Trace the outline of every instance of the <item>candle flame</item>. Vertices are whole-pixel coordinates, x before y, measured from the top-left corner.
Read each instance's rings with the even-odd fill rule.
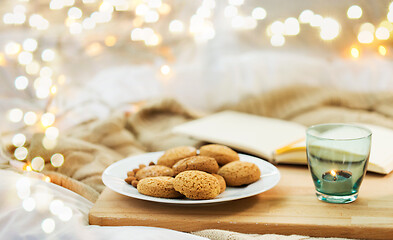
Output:
[[[336,181],[337,179],[337,174],[335,170],[331,170],[330,172],[333,177],[333,181]]]

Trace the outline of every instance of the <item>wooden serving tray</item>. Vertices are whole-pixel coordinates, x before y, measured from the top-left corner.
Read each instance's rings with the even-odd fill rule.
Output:
[[[119,194],[107,188],[103,192],[89,213],[89,221],[91,225],[114,226],[123,226],[127,225],[161,227],[180,231],[189,232],[207,229],[220,229],[246,233],[252,233],[263,234],[272,233],[288,235],[293,234],[321,237],[335,237],[381,239],[393,239],[393,174],[383,175],[368,173],[361,186],[359,197],[355,202],[348,204],[331,204],[320,201],[315,196],[313,183],[307,167],[301,166],[278,166],[282,176],[279,184],[269,191],[244,199],[216,204],[186,206],[152,202],[130,198]]]

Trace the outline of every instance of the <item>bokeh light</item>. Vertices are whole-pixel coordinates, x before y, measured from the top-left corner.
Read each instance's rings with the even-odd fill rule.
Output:
[[[44,159],[41,157],[36,157],[32,159],[31,164],[32,169],[36,171],[42,171],[44,169],[45,163]]]
[[[53,155],[52,154],[51,161],[52,166],[57,167],[61,167],[63,165],[64,161],[64,156],[62,155],[63,154],[57,153]]]
[[[361,43],[365,44],[369,44],[373,42],[374,38],[374,36],[372,32],[368,31],[361,31],[358,35],[358,41]]]
[[[20,133],[13,135],[12,141],[13,145],[18,148],[18,147],[22,147],[25,144],[26,140],[26,136],[24,134]]]
[[[321,30],[320,35],[323,40],[331,40],[335,38],[339,35],[340,29],[340,24],[335,20],[331,18],[325,18],[322,23],[321,26]]]
[[[22,205],[24,209],[28,212],[30,212],[34,210],[36,206],[36,203],[34,199],[35,198],[29,197],[25,199],[24,198]]]
[[[27,148],[23,147],[19,147],[15,149],[14,153],[14,157],[18,160],[25,160],[28,154],[28,152]]]
[[[295,18],[289,18],[285,20],[284,25],[284,34],[287,35],[295,35],[299,34],[300,30],[300,28],[298,20]]]
[[[26,112],[24,116],[24,123],[27,125],[34,125],[37,121],[38,118],[37,117],[36,113],[35,113],[31,111],[27,112]]]
[[[388,29],[384,27],[378,27],[375,32],[375,37],[380,40],[385,40],[389,39],[390,35],[390,33]]]
[[[48,234],[53,232],[55,228],[56,225],[54,220],[51,218],[47,218],[43,220],[41,224],[41,227],[44,232]]]
[[[359,49],[358,49],[354,47],[352,48],[351,48],[350,52],[352,57],[354,58],[358,58],[360,56],[360,52]]]
[[[12,108],[14,109],[9,110],[8,115],[8,119],[12,122],[16,123],[21,121],[23,117],[23,111],[21,109],[17,108]]]
[[[358,5],[354,5],[350,7],[349,7],[347,11],[347,15],[349,19],[357,19],[361,18],[362,14],[362,9]]]
[[[266,10],[265,9],[261,7],[256,7],[258,8],[254,8],[251,15],[252,15],[253,18],[257,20],[262,20],[266,18],[267,14]]]
[[[284,36],[280,35],[273,35],[271,38],[270,43],[271,41],[272,46],[279,47],[284,45],[285,44],[285,40]]]
[[[41,122],[44,127],[48,127],[52,125],[55,121],[55,115],[52,113],[48,113],[50,112],[43,114],[41,117]]]
[[[55,127],[51,126],[53,127],[48,127],[45,132],[45,135],[48,139],[53,140],[57,138],[59,134],[59,130]]]
[[[54,60],[55,56],[55,52],[51,49],[46,49],[42,52],[41,56],[42,60],[46,62],[49,62]]]
[[[36,50],[38,45],[38,44],[37,40],[30,38],[26,39],[25,39],[23,43],[23,49],[26,51],[32,52]]]
[[[169,31],[173,33],[180,33],[184,31],[184,25],[182,21],[178,20],[172,20],[169,25]]]
[[[378,48],[378,51],[380,55],[385,56],[386,56],[387,52],[387,49],[382,45],[381,44]]]
[[[15,88],[18,90],[25,90],[27,87],[29,82],[28,79],[24,76],[20,76],[15,79]]]
[[[314,17],[314,12],[310,10],[307,9],[307,10],[302,11],[300,15],[299,16],[299,21],[302,23],[310,23],[312,19],[313,15]]]

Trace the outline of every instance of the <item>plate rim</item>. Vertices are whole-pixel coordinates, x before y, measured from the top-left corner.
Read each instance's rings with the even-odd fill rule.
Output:
[[[225,198],[217,198],[205,200],[179,199],[175,199],[159,198],[145,195],[138,193],[138,195],[134,194],[130,194],[120,191],[110,185],[108,181],[111,181],[111,179],[119,180],[119,177],[113,176],[107,173],[114,168],[121,164],[132,160],[136,158],[152,156],[162,154],[165,152],[163,151],[159,151],[155,152],[149,152],[132,156],[130,156],[115,162],[108,166],[103,172],[101,177],[104,185],[113,191],[125,196],[137,199],[153,202],[163,203],[170,204],[193,205],[207,204],[216,203],[222,203],[235,200],[246,198],[260,194],[271,189],[277,185],[281,179],[281,175],[279,169],[271,163],[261,158],[256,157],[248,154],[238,153],[241,161],[248,161],[241,158],[251,160],[247,162],[254,162],[255,161],[258,166],[263,165],[267,166],[272,169],[268,176],[261,175],[261,179],[264,177],[268,177],[272,176],[274,181],[271,185],[261,190],[256,191],[246,194],[238,196],[233,196]],[[156,162],[158,158],[150,161]],[[125,185],[124,179],[121,179]],[[251,185],[257,182],[250,184]]]

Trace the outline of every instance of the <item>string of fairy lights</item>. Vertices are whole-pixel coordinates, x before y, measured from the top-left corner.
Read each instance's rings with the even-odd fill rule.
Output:
[[[84,51],[89,56],[99,55],[105,47],[109,49],[121,44],[133,44],[145,51],[155,52],[168,60],[159,67],[159,73],[166,78],[172,75],[171,63],[174,57],[162,50],[167,46],[167,38],[191,38],[198,44],[214,39],[216,35],[214,20],[215,15],[224,16],[234,31],[252,31],[260,25],[266,26],[265,36],[273,47],[285,46],[287,38],[298,36],[305,25],[315,28],[321,39],[328,42],[338,38],[343,30],[339,21],[329,16],[325,17],[306,8],[299,15],[266,23],[269,12],[262,6],[257,6],[250,11],[243,8],[246,0],[229,0],[221,13],[217,15],[216,0],[205,0],[195,3],[195,12],[187,19],[173,18],[174,6],[170,0],[57,0],[13,0],[8,12],[4,13],[2,20],[4,27],[28,29],[27,33],[32,35],[22,39],[10,39],[4,43],[3,49],[0,53],[0,67],[9,68],[16,66],[22,74],[15,76],[14,84],[15,90],[33,92],[33,99],[46,103],[39,112],[27,109],[13,108],[8,111],[7,118],[9,122],[21,125],[21,131],[13,135],[11,142],[14,147],[13,158],[23,164],[23,170],[30,172],[41,172],[45,167],[46,161],[56,168],[62,167],[65,157],[60,153],[53,154],[50,159],[45,159],[40,156],[31,156],[27,162],[29,154],[27,145],[28,137],[22,130],[30,129],[45,132],[42,144],[46,150],[55,149],[60,132],[56,125],[56,109],[51,107],[51,103],[66,82],[68,78],[61,70],[60,61],[64,53],[56,44],[48,48],[43,42],[46,34],[56,34],[61,26],[59,35],[64,35],[63,29],[71,36],[82,38],[88,34],[125,16],[130,23],[126,42],[122,36],[111,33],[100,35],[85,44]],[[388,48],[385,44],[393,30],[393,2],[388,4],[386,18],[377,24],[363,22],[357,30],[357,39],[348,49],[348,55],[355,59],[361,56],[363,48],[377,45],[376,52],[382,56],[388,55]],[[30,193],[30,183],[28,178],[22,178],[16,185],[18,195],[23,201],[23,208],[29,212],[34,210],[39,202]],[[59,200],[52,199],[47,204],[51,213],[63,221],[68,221],[72,216],[72,210]],[[348,6],[346,19],[361,21],[364,12],[359,5]],[[55,230],[55,219],[47,218],[41,224],[43,232],[49,233]],[[43,175],[42,180],[50,181],[49,177]],[[165,23],[164,29],[161,22]]]

